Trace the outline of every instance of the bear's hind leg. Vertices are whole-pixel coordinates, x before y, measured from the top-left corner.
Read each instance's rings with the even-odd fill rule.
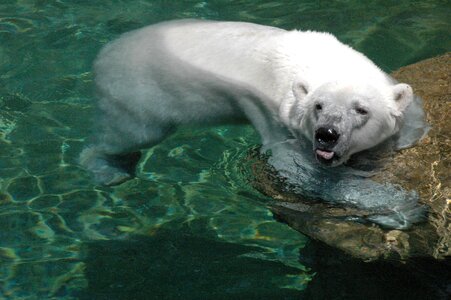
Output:
[[[141,152],[133,152],[124,154],[112,155],[105,154],[103,151],[99,151],[98,147],[94,146],[90,146],[83,150],[80,156],[80,164],[88,170],[92,172],[95,182],[104,185],[111,186],[120,184],[130,179],[135,176],[135,170],[141,156]]]
[[[120,184],[134,177],[137,164],[142,156],[139,150],[151,147],[157,144],[170,134],[175,129],[172,127],[154,126],[151,128],[142,128],[142,130],[136,130],[120,131],[119,128],[111,128],[108,126],[104,126],[102,132],[97,138],[98,142],[85,148],[80,155],[80,164],[94,175],[94,179],[97,183],[110,186]],[[129,122],[129,128],[137,129],[137,127],[131,127],[132,122]]]

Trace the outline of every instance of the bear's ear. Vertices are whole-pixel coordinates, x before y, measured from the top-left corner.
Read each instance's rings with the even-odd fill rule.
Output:
[[[401,83],[402,84],[398,84],[393,87],[393,96],[398,114],[399,114],[403,113],[410,103],[412,102],[413,98],[413,92],[411,87],[407,84]]]
[[[301,100],[305,98],[309,91],[309,87],[307,83],[303,80],[299,80],[299,79],[294,82],[292,87],[293,93],[295,97],[297,100]]]

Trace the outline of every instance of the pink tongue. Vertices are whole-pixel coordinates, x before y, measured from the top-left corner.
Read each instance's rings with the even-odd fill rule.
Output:
[[[331,158],[334,156],[334,152],[330,152],[317,149],[316,151],[317,155],[318,155],[327,160],[333,159]]]

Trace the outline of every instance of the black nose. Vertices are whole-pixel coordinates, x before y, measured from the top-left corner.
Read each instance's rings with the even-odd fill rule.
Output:
[[[315,138],[317,142],[321,145],[325,147],[333,147],[337,142],[340,136],[336,131],[335,129],[331,128],[323,127],[318,128],[315,133]]]

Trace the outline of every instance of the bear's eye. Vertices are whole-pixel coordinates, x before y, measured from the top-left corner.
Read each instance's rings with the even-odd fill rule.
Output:
[[[320,104],[316,104],[315,107],[316,110],[322,110],[322,105]]]
[[[366,109],[362,108],[357,108],[355,109],[358,114],[363,115],[367,115],[368,113],[368,111]]]

